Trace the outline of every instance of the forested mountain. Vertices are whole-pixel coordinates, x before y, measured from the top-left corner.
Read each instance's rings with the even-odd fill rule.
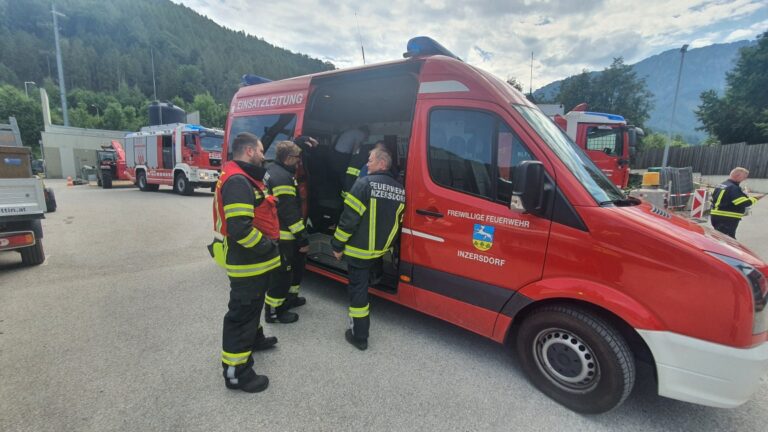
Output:
[[[694,111],[701,103],[700,96],[702,92],[713,89],[721,95],[725,88],[727,72],[731,71],[735,64],[739,51],[742,47],[755,45],[756,41],[740,41],[726,44],[717,44],[690,50],[686,53],[678,97],[674,129],[675,134],[680,134],[689,142],[696,143],[705,138],[707,133],[695,129],[701,125],[696,118]],[[680,61],[680,50],[672,49],[645,59],[631,66],[640,78],[645,78],[648,90],[653,94],[653,107],[650,111],[650,117],[646,123],[648,127],[657,132],[667,133]],[[560,89],[562,80],[548,84],[533,93],[537,101],[555,101]]]
[[[253,73],[273,79],[278,79],[332,69],[332,64],[276,47],[259,38],[227,29],[186,7],[167,0],[56,0],[56,9],[66,17],[59,17],[60,36],[67,90],[79,88],[99,92],[117,92],[121,85],[137,89],[146,97],[153,97],[152,62],[151,51],[153,51],[158,99],[166,100],[178,96],[191,103],[195,95],[208,91],[217,102],[227,104],[237,88],[242,74]],[[57,81],[55,49],[50,0],[0,0],[0,82],[23,88],[24,81],[34,81],[40,85],[48,76]]]

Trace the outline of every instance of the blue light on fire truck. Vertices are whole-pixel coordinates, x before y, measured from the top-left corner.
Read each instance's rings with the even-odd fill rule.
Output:
[[[265,83],[273,81],[272,80],[259,76],[252,74],[244,74],[241,78],[241,86],[247,86],[260,84]]]
[[[611,114],[596,112],[585,112],[585,114],[604,117],[610,120],[617,121],[625,121],[624,117],[620,115]]]

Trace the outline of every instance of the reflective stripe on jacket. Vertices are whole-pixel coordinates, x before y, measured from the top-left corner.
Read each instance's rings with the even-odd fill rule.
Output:
[[[214,247],[214,259],[227,270],[229,277],[248,277],[260,275],[280,266],[280,256],[275,241],[279,236],[279,225],[274,197],[268,195],[263,183],[247,173],[237,162],[230,161],[224,167],[216,187],[213,209],[214,217],[214,229],[225,238],[219,247]],[[247,168],[263,175],[264,169],[243,163]]]
[[[364,260],[370,260],[383,256],[391,247],[399,232],[405,206],[405,193],[402,185],[394,179],[389,172],[378,172],[359,179],[345,197],[343,212],[331,243],[334,250],[338,252],[342,251],[348,257]]]
[[[757,200],[746,195],[742,190],[739,184],[729,179],[716,187],[712,195],[712,209],[710,213],[713,216],[727,217],[737,219],[741,219],[746,211],[746,208],[754,204]]]
[[[294,171],[276,161],[268,166],[265,181],[274,196],[278,200],[277,205],[277,211],[279,222],[279,234],[280,240],[297,240],[303,246],[309,243],[302,213],[302,202],[297,183],[294,176]]]

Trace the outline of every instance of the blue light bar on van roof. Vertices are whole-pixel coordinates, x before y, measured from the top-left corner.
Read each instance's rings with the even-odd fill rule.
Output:
[[[203,126],[199,125],[191,124],[187,124],[186,126],[185,124],[184,130],[189,131],[197,131],[205,129]]]
[[[585,114],[604,117],[610,120],[617,121],[625,121],[625,119],[623,116],[612,114],[603,113],[595,112],[585,112]]]
[[[265,83],[273,81],[272,80],[259,76],[251,74],[244,74],[241,78],[241,86],[247,86],[260,84]]]
[[[432,38],[424,36],[418,36],[409,40],[407,44],[407,50],[403,55],[403,57],[408,58],[419,56],[442,55],[454,58],[461,61],[461,59]]]

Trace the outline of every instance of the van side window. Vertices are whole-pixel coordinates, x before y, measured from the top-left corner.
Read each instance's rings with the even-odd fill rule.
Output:
[[[455,109],[439,109],[431,112],[429,131],[429,167],[431,176],[437,184],[471,194],[493,199],[492,153],[498,121],[493,115],[485,112]]]
[[[618,128],[602,128],[594,126],[587,127],[587,135],[586,146],[588,150],[600,151],[610,155],[615,155],[619,153],[618,148],[621,142],[622,129]]]
[[[498,150],[497,167],[498,171],[497,184],[497,200],[508,205],[511,199],[514,181],[513,177],[514,169],[517,165],[524,161],[534,159],[517,135],[513,133],[507,125],[502,123],[499,128],[498,139]]]
[[[228,144],[228,160],[232,160],[232,143],[234,139],[239,133],[246,132],[252,133],[260,138],[264,147],[265,160],[274,160],[276,151],[276,146],[272,146],[273,143],[291,139],[294,135],[296,124],[296,114],[273,114],[271,115],[263,115],[236,117],[232,120]]]

